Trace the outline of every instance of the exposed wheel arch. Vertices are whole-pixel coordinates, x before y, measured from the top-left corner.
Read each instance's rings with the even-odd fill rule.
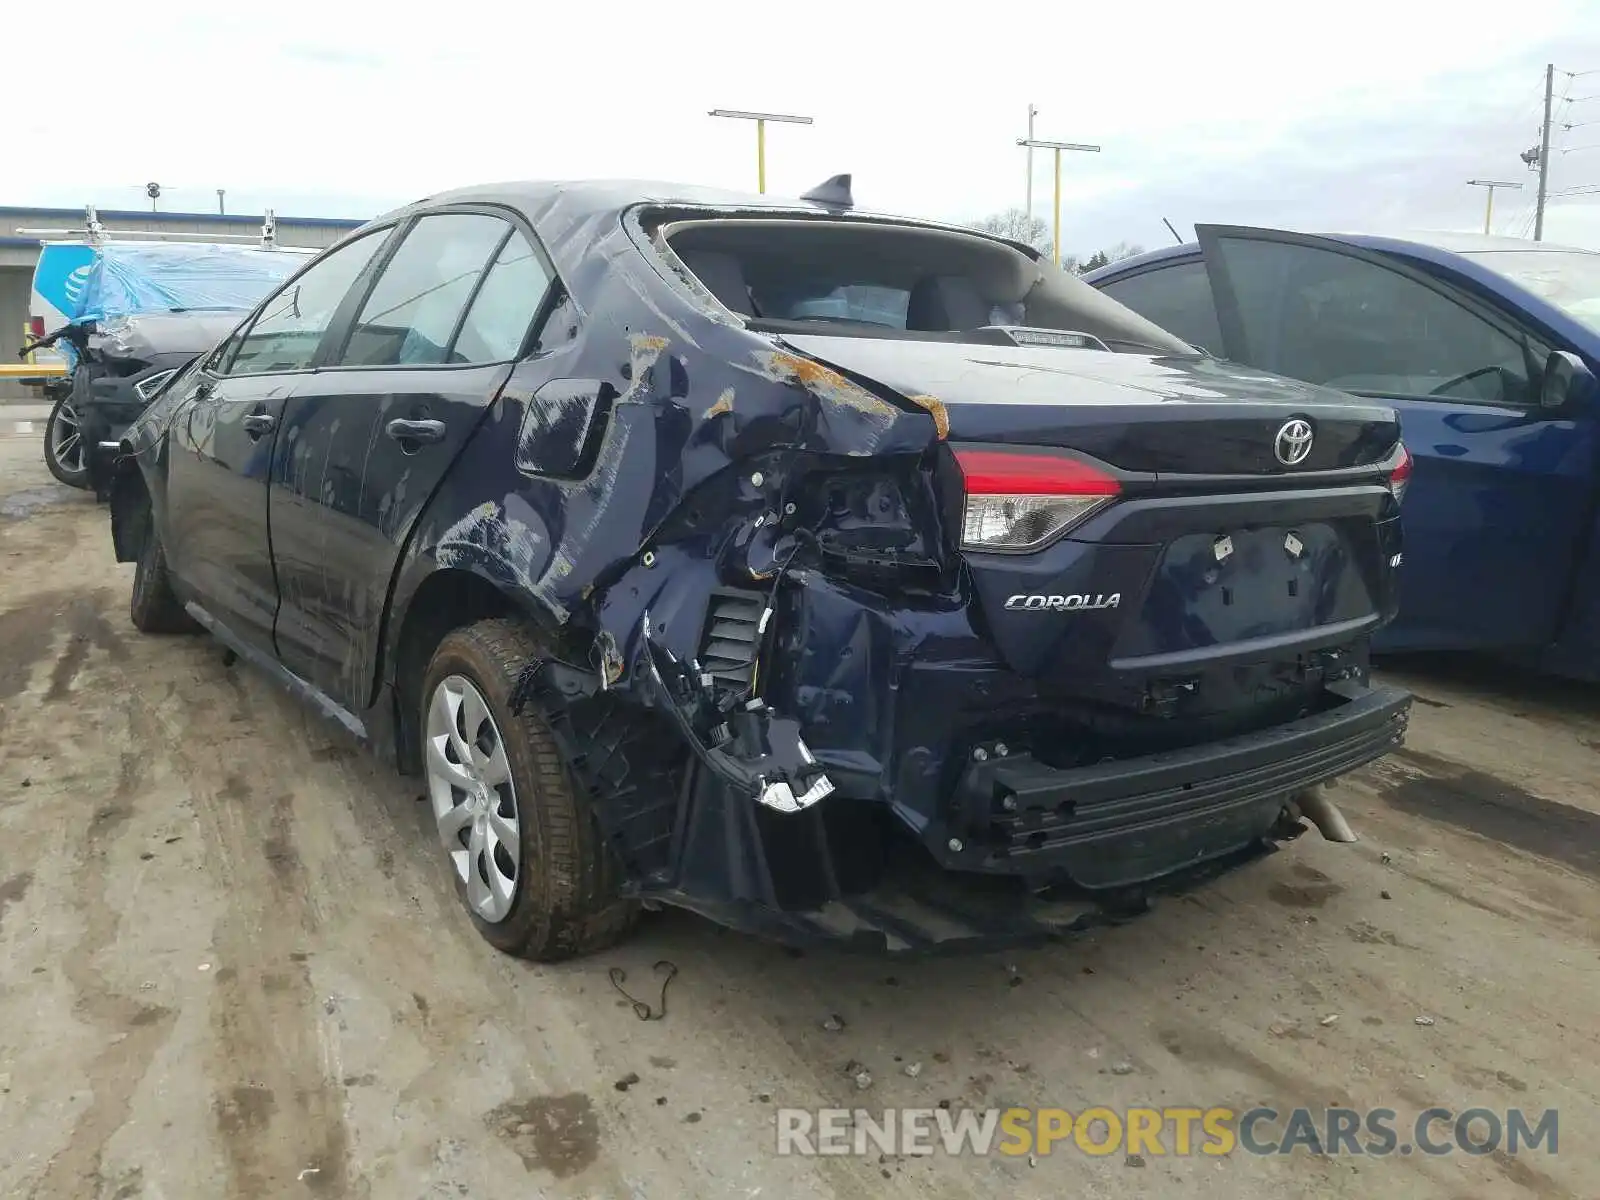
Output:
[[[439,644],[450,632],[479,621],[500,618],[524,619],[536,625],[528,611],[494,582],[467,568],[439,568],[426,575],[405,601],[400,626],[390,640],[384,675],[392,683],[397,712],[396,759],[402,774],[415,774],[421,770],[421,736],[415,717],[422,678]]]

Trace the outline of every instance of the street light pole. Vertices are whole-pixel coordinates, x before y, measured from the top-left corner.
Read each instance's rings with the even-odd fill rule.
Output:
[[[717,109],[709,111],[708,116],[749,120],[756,122],[757,136],[757,159],[758,191],[763,195],[766,191],[765,127],[767,122],[773,122],[809,125],[814,124],[813,117],[786,114]]]
[[[1487,192],[1486,212],[1484,226],[1484,232],[1487,236],[1491,231],[1494,192],[1496,188],[1505,188],[1520,189],[1523,185],[1518,182],[1483,180],[1474,179],[1467,181],[1469,186],[1477,186],[1485,188]]]
[[[1078,144],[1030,138],[1016,140],[1017,144],[1028,148],[1051,149],[1054,153],[1054,210],[1053,233],[1053,257],[1056,265],[1060,266],[1061,256],[1061,155],[1062,151],[1100,152],[1100,145]]]
[[[1031,145],[1027,150],[1026,213],[1031,222],[1033,214],[1033,196],[1034,174],[1033,150]],[[1039,110],[1031,102],[1028,107],[1027,137],[1030,142],[1034,136],[1034,122]]]

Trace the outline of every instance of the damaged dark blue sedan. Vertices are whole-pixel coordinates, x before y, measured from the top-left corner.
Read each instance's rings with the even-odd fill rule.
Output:
[[[1330,838],[1352,836],[1323,785],[1401,742],[1411,699],[1369,679],[1367,641],[1393,614],[1407,455],[1391,408],[1208,358],[1019,245],[960,228],[856,213],[844,176],[795,201],[641,184],[505,184],[439,195],[373,221],[312,261],[216,347],[184,368],[125,437],[112,490],[116,557],[136,564],[131,618],[149,633],[205,629],[421,779],[469,914],[491,944],[540,960],[592,951],[624,933],[643,904],[666,903],[792,942],[824,937],[895,949],[971,944],[1073,928],[1240,863],[1315,824]]]

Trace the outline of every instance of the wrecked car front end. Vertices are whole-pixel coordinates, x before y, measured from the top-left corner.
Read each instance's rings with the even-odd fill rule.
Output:
[[[1385,752],[1403,736],[1410,697],[1370,683],[1364,639],[1393,613],[1392,565],[1398,561],[1398,430],[1390,411],[1196,359],[1180,342],[1087,289],[1086,333],[1016,328],[1026,309],[1012,293],[992,314],[1011,323],[936,344],[809,339],[804,317],[765,329],[696,247],[721,218],[780,218],[795,229],[829,214],[683,201],[605,205],[556,187],[526,208],[564,281],[541,358],[517,365],[439,496],[423,508],[395,589],[387,656],[402,744],[415,741],[397,636],[412,623],[407,604],[430,572],[467,571],[490,581],[542,627],[551,652],[517,687],[553,727],[633,897],[691,908],[721,922],[793,941],[824,937],[915,949],[1036,936],[1137,907],[1150,892],[1185,886],[1301,832],[1301,814],[1332,830],[1319,785]],[[1252,466],[1288,416],[1313,411],[1324,434],[1313,474],[1292,481]],[[968,542],[1015,510],[1046,531],[1036,547]],[[1198,466],[1186,457],[1209,433],[1240,460]],[[1047,472],[1046,497],[1013,496],[1016,470]],[[1269,588],[1284,601],[1244,611],[1231,597]],[[1022,259],[1025,289],[1051,288],[1046,265]],[[974,487],[997,470],[992,506],[974,517]],[[1061,354],[1093,354],[1088,375],[1064,378]]]
[[[82,424],[89,487],[102,499],[107,499],[123,436],[178,371],[225,336],[238,323],[239,312],[181,312],[141,314],[118,318],[89,328],[72,379],[76,409]]]

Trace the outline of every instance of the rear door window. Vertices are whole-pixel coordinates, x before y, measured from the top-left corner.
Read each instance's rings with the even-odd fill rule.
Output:
[[[1235,357],[1267,370],[1348,391],[1482,403],[1522,405],[1534,402],[1533,385],[1544,351],[1528,339],[1486,319],[1445,290],[1366,259],[1314,246],[1263,239],[1221,236],[1208,249],[1236,308],[1242,343]]]
[[[1100,290],[1178,337],[1215,355],[1223,355],[1222,339],[1208,275],[1203,262],[1195,261],[1145,271],[1101,285]]]
[[[539,253],[520,231],[514,231],[495,259],[462,322],[453,347],[455,361],[486,363],[508,360],[517,356],[551,283],[552,275]]]
[[[451,349],[458,325],[487,268],[512,228],[500,217],[475,213],[440,213],[418,219],[382,271],[362,307],[338,362],[346,366],[427,366],[470,361]]]
[[[257,319],[240,334],[233,335],[237,343],[216,365],[228,374],[248,375],[308,369],[336,313],[354,283],[384,243],[391,229],[378,229],[329,253],[288,283],[264,304]]]

